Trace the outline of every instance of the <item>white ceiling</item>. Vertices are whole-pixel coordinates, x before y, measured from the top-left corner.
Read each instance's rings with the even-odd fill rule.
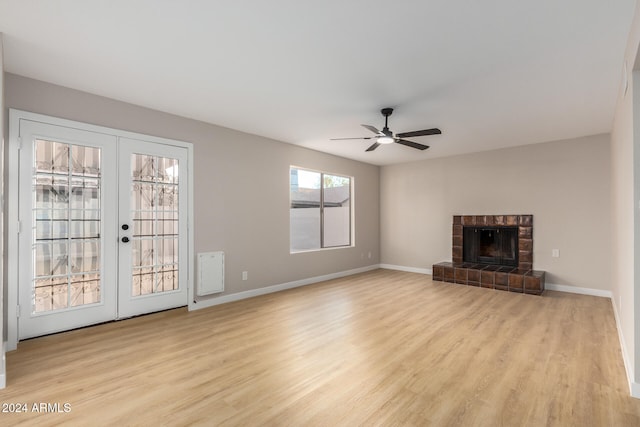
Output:
[[[0,30],[4,35],[5,71],[378,165],[389,164],[609,132],[623,68],[623,56],[636,0],[487,0],[483,1],[423,0],[327,0],[311,2],[299,0],[174,1],[162,0],[0,0]],[[432,148],[423,152],[396,144],[365,153],[371,141],[329,141],[334,137],[371,136],[361,123],[383,128],[380,107],[396,107],[389,126],[396,133],[438,127],[444,135],[412,138]]]

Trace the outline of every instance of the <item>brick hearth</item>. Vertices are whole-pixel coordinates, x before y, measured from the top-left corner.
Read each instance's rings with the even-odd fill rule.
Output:
[[[465,215],[453,217],[452,238],[452,262],[444,262],[432,265],[433,280],[523,293],[540,294],[544,291],[545,272],[533,270],[533,215],[491,215],[479,216]],[[518,227],[518,267],[510,267],[495,265],[464,263],[463,258],[463,230],[465,226],[479,227],[483,226],[494,227]]]

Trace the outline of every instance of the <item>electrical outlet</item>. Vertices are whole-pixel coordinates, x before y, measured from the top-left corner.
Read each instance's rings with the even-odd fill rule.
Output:
[[[247,271],[243,271],[242,274],[242,280],[244,281],[248,280],[248,273]]]
[[[560,256],[559,249],[552,249],[552,257],[559,258]]]
[[[372,258],[372,254],[370,250],[368,253],[368,258],[371,259]]]

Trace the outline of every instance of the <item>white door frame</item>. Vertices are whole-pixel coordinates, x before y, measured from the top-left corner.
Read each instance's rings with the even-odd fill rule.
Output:
[[[19,215],[19,154],[21,146],[20,131],[20,121],[25,120],[107,134],[123,138],[139,139],[150,142],[187,148],[188,155],[186,172],[189,184],[187,190],[187,237],[188,241],[187,272],[187,283],[188,295],[186,304],[193,300],[194,290],[194,243],[193,220],[193,144],[186,142],[146,135],[100,126],[14,109],[9,110],[9,138],[7,194],[7,267],[7,334],[6,351],[17,350],[18,337],[19,267],[19,258],[18,235],[20,230]]]

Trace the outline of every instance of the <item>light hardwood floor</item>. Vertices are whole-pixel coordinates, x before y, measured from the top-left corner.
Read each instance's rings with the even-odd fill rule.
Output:
[[[46,403],[71,404],[69,413],[0,413],[0,425],[129,425],[352,426],[362,425],[543,426],[640,426],[640,401],[629,396],[611,303],[609,299],[555,292],[539,297],[430,281],[430,276],[386,270],[375,271],[193,312],[180,309],[22,342],[7,358],[8,387],[0,392],[0,403]]]

